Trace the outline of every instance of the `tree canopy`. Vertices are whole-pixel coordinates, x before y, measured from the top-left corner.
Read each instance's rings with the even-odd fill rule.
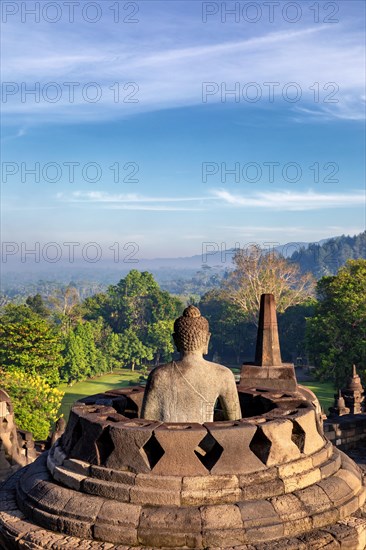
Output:
[[[327,276],[322,278],[317,285],[318,302],[315,308],[315,316],[308,320],[307,333],[307,346],[309,355],[317,369],[319,376],[325,379],[334,379],[338,387],[345,383],[353,363],[356,364],[364,381],[366,380],[366,260],[350,260],[341,268],[336,276]]]
[[[229,301],[239,306],[247,319],[256,322],[258,316],[261,294],[270,293],[274,295],[278,312],[283,312],[289,307],[302,303],[314,294],[315,281],[311,273],[301,274],[298,266],[273,251],[265,252],[256,247],[243,250],[238,250],[233,259],[235,267],[223,284],[223,296]]]
[[[133,368],[144,360],[152,360],[154,356],[157,363],[163,357],[168,360],[174,350],[171,337],[172,322],[181,312],[183,308],[182,302],[176,297],[172,296],[166,291],[162,291],[151,273],[131,270],[128,275],[117,284],[109,287],[106,293],[96,295],[85,300],[84,304],[85,318],[90,319],[102,318],[114,333],[119,335],[119,344],[115,338],[113,346],[119,348],[120,357]]]
[[[0,363],[5,370],[18,370],[28,374],[40,375],[52,386],[58,385],[60,381],[59,371],[64,362],[62,354],[63,346],[61,335],[50,323],[28,306],[8,304],[4,309],[3,313],[0,317]]]
[[[64,392],[50,386],[43,377],[36,374],[31,374],[18,370],[8,371],[0,370],[1,386],[10,395],[14,409],[17,426],[23,430],[30,431],[35,439],[42,440],[47,439],[52,425],[57,419],[59,415],[58,413]]]

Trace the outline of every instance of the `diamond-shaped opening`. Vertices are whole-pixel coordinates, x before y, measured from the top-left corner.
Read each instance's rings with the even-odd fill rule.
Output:
[[[165,452],[153,433],[149,440],[145,444],[140,450],[140,454],[141,454],[146,463],[150,468],[152,470],[160,460],[165,453]]]
[[[71,435],[68,435],[68,431],[66,432],[65,433],[63,437],[63,441],[62,441],[64,445],[65,451],[69,450],[71,452],[77,443],[78,443],[82,436],[82,426],[80,420],[81,419],[78,419],[72,431]]]
[[[196,455],[201,462],[209,472],[213,468],[219,459],[223,451],[223,448],[210,433],[207,433],[205,437],[201,441],[194,451]]]
[[[272,443],[267,437],[264,433],[262,429],[258,427],[255,433],[249,446],[251,450],[265,465],[268,459]]]
[[[294,420],[293,425],[292,435],[291,438],[292,440],[299,449],[301,453],[302,451],[303,453],[305,442],[305,432],[301,426],[295,421]]]
[[[103,431],[99,438],[95,442],[97,458],[98,465],[103,465],[114,450],[115,448],[114,444],[111,437],[109,426],[103,430]]]

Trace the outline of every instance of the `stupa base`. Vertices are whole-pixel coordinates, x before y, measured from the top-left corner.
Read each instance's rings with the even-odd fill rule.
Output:
[[[63,550],[191,549],[196,550],[283,550],[333,549],[364,550],[366,543],[366,491],[360,470],[352,460],[325,439],[315,408],[300,393],[248,390],[239,394],[244,408],[258,414],[240,420],[199,424],[153,422],[133,417],[137,390],[124,389],[90,397],[74,405],[66,431],[49,452],[15,474],[0,489],[0,550],[36,549]]]
[[[16,485],[23,470],[15,474],[3,484],[0,490],[0,546],[2,550],[152,550],[156,547],[142,545],[133,547],[125,544],[116,544],[94,540],[89,540],[48,530],[34,523],[21,512],[16,503]],[[360,550],[366,549],[366,506],[363,506],[358,512],[325,528],[313,530],[302,535],[253,544],[242,544],[230,546],[230,550],[284,550],[331,550],[335,549]],[[212,544],[203,547],[209,550],[221,550],[228,547]],[[194,550],[202,550],[202,546],[197,547],[189,546],[177,546],[174,548],[190,548]],[[161,550],[171,550],[173,546],[160,547]]]

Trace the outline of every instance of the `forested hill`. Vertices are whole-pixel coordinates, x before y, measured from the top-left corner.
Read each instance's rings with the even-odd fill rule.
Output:
[[[322,244],[312,243],[307,248],[303,247],[298,251],[294,252],[291,257],[291,261],[298,263],[302,272],[312,272],[317,279],[327,275],[335,275],[348,259],[366,259],[366,230],[364,232],[352,237],[348,236],[342,236],[331,239]]]

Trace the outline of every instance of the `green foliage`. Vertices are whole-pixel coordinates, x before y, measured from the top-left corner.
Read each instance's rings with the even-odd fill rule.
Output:
[[[189,297],[188,303],[195,305],[197,300],[199,302],[200,297],[211,290],[219,287],[222,281],[223,276],[225,272],[221,265],[212,267],[205,264],[203,264],[201,269],[195,272],[190,270],[185,272],[185,278],[179,277],[180,273],[175,274],[171,273],[168,279],[163,281],[161,285],[164,290],[168,290],[172,294]]]
[[[62,379],[71,384],[75,381],[82,380],[88,377],[90,370],[86,360],[86,354],[81,337],[71,330],[65,339],[65,362],[61,372]]]
[[[148,326],[147,335],[147,341],[150,348],[155,357],[156,364],[158,364],[161,360],[165,362],[170,360],[173,352],[174,352],[174,347],[172,337],[174,321],[172,320],[160,320]]]
[[[127,329],[122,333],[120,342],[121,344],[120,350],[120,354],[122,361],[126,364],[130,366],[132,371],[135,369],[135,366],[140,366],[145,359],[149,361],[153,359],[153,353],[152,349],[142,343],[142,342],[138,337],[135,330],[132,327]]]
[[[56,388],[52,388],[42,377],[35,374],[31,374],[16,370],[11,372],[0,370],[1,386],[10,395],[14,409],[17,426],[21,429],[31,432],[36,440],[44,440],[48,437],[51,427],[58,417],[58,413],[64,393]]]
[[[296,363],[301,360],[303,364],[307,364],[307,355],[305,338],[306,330],[306,320],[314,315],[316,303],[316,299],[309,299],[303,303],[290,307],[283,313],[278,314],[278,325],[281,348],[281,354],[283,361]]]
[[[256,325],[245,318],[241,309],[238,305],[228,302],[219,291],[213,290],[203,296],[199,305],[201,312],[209,320],[211,333],[210,350],[211,354],[217,353],[222,361],[240,363],[244,361],[250,361],[254,360],[257,331]],[[312,298],[301,304],[290,307],[283,313],[278,315],[278,320],[282,359],[289,362],[295,362],[297,357],[301,357],[306,364],[305,334],[306,326],[306,319],[313,314],[316,301]]]
[[[110,366],[115,367],[119,357],[133,368],[144,360],[151,360],[155,357],[156,364],[162,359],[168,361],[174,350],[171,337],[173,320],[182,313],[183,305],[179,299],[170,295],[167,291],[162,291],[151,273],[131,270],[129,274],[116,285],[110,286],[105,294],[100,294],[87,299],[83,305],[85,318],[90,320],[102,318],[114,334],[119,334],[119,340],[109,337],[108,341],[110,361]],[[134,351],[128,351],[128,342]]]
[[[96,321],[88,321],[80,322],[73,328],[68,331],[64,338],[65,346],[65,363],[61,371],[61,379],[71,384],[77,381],[85,380],[88,377],[100,375],[110,370],[112,371],[116,364],[116,358],[119,354],[120,346],[118,335],[113,335],[101,318]]]
[[[121,363],[120,349],[121,347],[121,339],[120,335],[115,333],[111,332],[108,336],[105,342],[105,352],[108,359],[107,362],[107,369],[111,372],[118,368],[122,366]]]
[[[343,235],[329,240],[322,244],[311,243],[307,248],[302,247],[299,251],[294,252],[290,260],[297,263],[300,267],[302,273],[311,272],[318,279],[324,276],[331,275],[335,275],[340,268],[350,259],[366,259],[366,231],[352,237]]]
[[[99,376],[106,372],[110,372],[125,365],[133,369],[154,358],[157,364],[161,359],[168,360],[174,350],[171,337],[173,324],[173,320],[182,310],[182,303],[176,298],[170,296],[168,292],[162,291],[150,273],[133,270],[116,285],[110,286],[105,294],[98,294],[88,298],[81,304],[72,309],[74,318],[65,335],[65,365],[62,371],[62,379],[70,384],[83,380],[91,376]],[[75,322],[75,311],[79,313],[79,320]]]
[[[161,290],[158,284],[150,273],[131,270],[129,274],[117,284],[109,287],[106,294],[100,294],[86,300],[85,305],[87,310],[86,317],[89,318],[103,317],[116,333],[120,333],[127,328],[134,326],[140,329],[160,319],[174,318],[176,314],[181,308],[181,304],[179,300],[170,296],[168,292]]]
[[[322,379],[334,379],[337,386],[342,386],[349,375],[352,364],[356,364],[365,382],[366,376],[366,260],[351,260],[334,276],[323,277],[318,283],[317,290],[319,301],[315,309],[315,316],[308,321],[307,332],[307,345],[310,357],[317,368],[318,376]]]
[[[80,344],[83,351],[85,357],[85,361],[87,368],[86,372],[87,376],[94,375],[99,373],[97,361],[98,357],[97,350],[94,338],[94,332],[92,323],[88,322],[83,323],[79,323],[76,327],[75,331],[75,337],[80,339]]]
[[[50,310],[46,307],[42,297],[38,292],[36,295],[32,296],[28,296],[27,300],[26,298],[26,303],[31,310],[35,313],[42,317],[47,318],[50,314]]]
[[[61,336],[54,327],[46,320],[26,306],[22,305],[17,306],[9,304],[4,309],[0,319],[0,363],[3,368],[10,371],[18,370],[28,374],[37,374],[41,376],[53,387],[60,383],[59,370],[63,364],[63,359],[61,353],[63,347]]]
[[[254,324],[247,321],[240,307],[236,304],[230,303],[225,299],[220,291],[212,290],[205,294],[200,301],[199,306],[201,313],[209,320],[211,336],[209,350],[214,357],[217,353],[221,360],[239,363],[245,360],[250,360],[254,358],[256,335],[256,328]]]

